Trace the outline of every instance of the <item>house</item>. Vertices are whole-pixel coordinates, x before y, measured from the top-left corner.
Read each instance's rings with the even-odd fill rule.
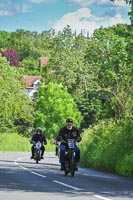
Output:
[[[24,82],[26,83],[25,92],[31,99],[34,97],[34,93],[36,93],[38,89],[38,86],[41,82],[41,77],[39,76],[35,76],[25,75],[23,78]],[[44,57],[40,57],[39,62],[39,66],[42,67],[46,65],[48,63],[49,59],[50,58]]]
[[[38,89],[38,86],[41,82],[41,77],[39,76],[33,76],[25,75],[23,81],[24,79],[25,84],[26,82],[25,93],[32,99],[34,97],[34,93],[36,93]]]

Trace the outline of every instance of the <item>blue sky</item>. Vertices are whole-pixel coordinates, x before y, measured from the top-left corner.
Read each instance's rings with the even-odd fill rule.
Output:
[[[83,29],[85,35],[89,30],[89,34],[92,35],[94,30],[102,26],[106,27],[114,25],[121,23],[129,24],[130,23],[128,15],[129,9],[130,11],[130,6],[125,4],[123,0],[115,0],[115,3],[113,3],[108,0],[0,0],[0,30],[5,31],[15,31],[18,29],[22,29],[41,32],[45,30],[48,30],[52,28],[57,31],[61,30],[68,25],[70,26],[73,31],[77,31],[79,34]]]

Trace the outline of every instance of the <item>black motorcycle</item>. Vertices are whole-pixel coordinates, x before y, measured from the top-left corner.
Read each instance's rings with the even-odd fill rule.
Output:
[[[65,153],[65,165],[64,172],[66,176],[69,174],[70,174],[73,178],[75,174],[75,150],[74,152],[75,140],[73,139],[67,139],[67,149]]]
[[[38,142],[34,144],[34,159],[36,162],[37,164],[41,159],[41,147],[42,145],[40,141],[38,141]]]
[[[55,155],[59,157],[59,153],[60,155],[59,150],[59,149],[61,142],[56,140],[55,139],[53,143],[57,146],[55,146]]]

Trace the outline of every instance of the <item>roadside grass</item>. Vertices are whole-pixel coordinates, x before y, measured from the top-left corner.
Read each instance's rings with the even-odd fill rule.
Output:
[[[30,138],[22,137],[24,136],[17,134],[19,133],[0,133],[0,151],[3,152],[30,152],[31,150],[32,143],[31,145],[30,143]],[[52,141],[48,140],[46,141],[49,143],[45,146],[46,152],[54,152],[55,150],[55,146]]]

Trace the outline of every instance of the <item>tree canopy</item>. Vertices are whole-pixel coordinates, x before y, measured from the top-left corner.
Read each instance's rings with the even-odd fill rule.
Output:
[[[28,124],[33,123],[33,107],[32,102],[24,92],[24,87],[21,83],[22,76],[16,68],[11,68],[5,58],[0,56],[0,100],[1,98],[0,105],[0,111],[1,109],[0,118],[0,129],[3,130],[6,128],[9,129],[13,128],[15,124],[16,126],[16,127],[21,129],[24,124],[26,128]]]
[[[42,83],[40,87],[39,88],[39,92],[37,96],[38,96],[36,102],[35,122],[35,127],[39,126],[43,128],[46,132],[48,138],[52,138],[56,136],[61,126],[65,125],[66,119],[72,117],[75,125],[76,126],[80,127],[80,122],[82,118],[81,114],[78,110],[76,103],[71,96],[64,87],[60,84],[59,84],[51,82],[48,84]]]

